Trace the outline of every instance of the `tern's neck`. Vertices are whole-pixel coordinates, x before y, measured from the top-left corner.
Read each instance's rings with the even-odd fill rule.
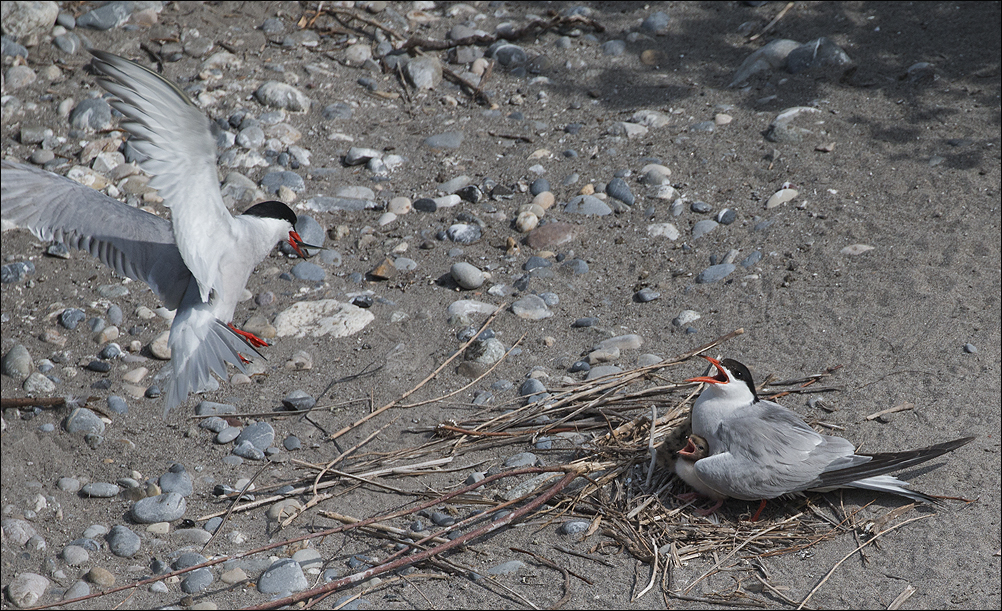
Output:
[[[734,392],[735,388],[708,385],[695,401],[692,412],[692,430],[694,434],[709,440],[716,438],[716,432],[721,422],[730,417],[737,411],[751,404],[755,400],[750,392]],[[710,452],[715,452],[711,442]]]

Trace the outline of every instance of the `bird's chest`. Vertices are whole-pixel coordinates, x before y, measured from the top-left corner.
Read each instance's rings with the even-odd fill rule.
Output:
[[[716,433],[722,421],[734,412],[733,407],[726,401],[713,397],[701,397],[695,401],[692,412],[692,430],[694,434],[706,439],[711,442],[710,452],[714,454],[715,450],[712,446],[712,440],[716,438]]]

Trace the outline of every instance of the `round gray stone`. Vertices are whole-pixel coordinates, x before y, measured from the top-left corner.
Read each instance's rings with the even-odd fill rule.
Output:
[[[214,442],[221,444],[226,444],[231,442],[237,438],[243,430],[238,427],[228,426],[227,427],[218,432]]]
[[[86,408],[75,408],[66,419],[64,422],[64,429],[71,433],[88,434],[103,434],[106,426],[99,416],[92,411]]]
[[[260,593],[273,594],[284,592],[294,592],[306,589],[308,584],[301,565],[291,558],[275,561],[258,579],[257,586]]]
[[[196,569],[188,574],[183,580],[180,585],[180,589],[187,594],[194,594],[206,589],[212,584],[214,578],[212,573],[208,567]]]
[[[248,442],[252,444],[257,449],[263,451],[272,445],[275,437],[275,432],[273,427],[267,422],[260,422],[246,427],[243,430],[236,440],[237,443]]]
[[[697,222],[693,227],[692,232],[692,238],[696,239],[714,230],[718,225],[717,221],[706,219]]]
[[[292,268],[291,273],[295,278],[306,281],[313,282],[323,282],[326,278],[326,271],[321,267],[311,262],[304,261],[297,264]]]
[[[80,491],[82,496],[92,498],[111,498],[116,496],[120,493],[121,489],[118,485],[104,482],[92,482],[83,486]]]
[[[34,606],[44,593],[49,584],[49,580],[43,576],[33,573],[21,573],[12,579],[7,588],[7,596],[15,606],[23,608],[26,607]]]
[[[472,264],[465,262],[457,262],[451,266],[450,272],[452,277],[461,288],[468,290],[476,289],[483,285],[485,277],[482,271]]]
[[[160,476],[159,481],[159,485],[163,493],[173,492],[178,494],[183,497],[187,497],[193,493],[193,487],[192,478],[183,465],[176,463],[170,467],[168,472]]]
[[[428,148],[437,149],[458,149],[464,138],[463,132],[459,131],[454,131],[430,136],[424,140],[422,144]]]
[[[122,557],[133,557],[139,550],[141,545],[141,541],[139,536],[126,526],[120,525],[115,525],[105,537],[111,552],[116,555]]]
[[[696,283],[701,284],[707,284],[716,282],[724,278],[730,274],[735,270],[735,265],[731,264],[721,264],[711,266],[702,271],[696,278]]]
[[[31,373],[32,367],[32,359],[27,349],[22,344],[17,344],[9,350],[2,360],[2,373],[20,382],[24,380]]]
[[[131,516],[136,522],[146,524],[161,522],[171,522],[181,518],[186,510],[186,501],[181,495],[172,492],[153,497],[145,498],[134,504],[131,510]]]
[[[579,534],[587,531],[590,525],[587,521],[576,520],[563,523],[558,530],[558,534],[570,535]]]
[[[540,459],[535,454],[528,452],[522,452],[509,457],[504,463],[504,467],[509,468],[530,467],[541,463]]]

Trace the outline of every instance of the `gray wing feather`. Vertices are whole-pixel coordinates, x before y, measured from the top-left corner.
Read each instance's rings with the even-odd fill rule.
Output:
[[[841,467],[836,464],[830,465],[819,477],[812,487],[821,487],[845,485],[858,486],[859,481],[874,480],[887,473],[911,467],[935,458],[965,445],[975,438],[972,436],[913,450],[901,452],[869,454],[860,454],[855,457],[864,459],[851,466]],[[899,484],[904,483],[894,479]]]
[[[153,176],[149,184],[158,190],[165,203],[172,211],[171,221],[175,230],[176,242],[182,257],[198,282],[202,300],[207,301],[211,291],[221,281],[215,259],[204,257],[215,247],[214,232],[223,231],[232,224],[232,218],[226,209],[220,192],[216,167],[215,144],[208,119],[177,86],[146,67],[134,62],[103,51],[92,50],[94,68],[104,77],[98,80],[101,86],[119,98],[110,104],[128,118],[120,125],[133,135],[135,148],[148,158],[141,162],[142,168]]]
[[[71,248],[87,251],[120,274],[147,283],[169,309],[177,308],[192,276],[180,256],[169,221],[117,201],[93,189],[61,176],[30,166],[3,160],[2,165],[2,218],[30,231],[42,241],[61,241]]]
[[[712,455],[696,462],[695,468],[706,484],[730,497],[746,500],[772,499],[787,493],[808,489],[832,462],[848,466],[855,463],[852,444],[841,438],[822,435],[816,432],[794,413],[776,404],[762,401],[748,407],[740,417],[725,420],[719,427],[715,435],[723,452],[711,446]]]

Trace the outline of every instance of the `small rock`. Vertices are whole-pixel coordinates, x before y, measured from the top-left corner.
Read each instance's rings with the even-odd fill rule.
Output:
[[[673,326],[678,327],[685,326],[692,322],[701,318],[701,314],[693,310],[683,310],[679,315],[672,320]]]
[[[558,534],[571,535],[579,534],[588,530],[590,523],[586,521],[576,520],[563,523],[558,530]]]
[[[752,253],[741,262],[741,265],[746,268],[752,267],[756,264],[761,260],[763,255],[760,251],[756,251]]]
[[[670,241],[674,241],[680,237],[680,232],[673,223],[659,223],[650,225],[647,228],[648,234],[652,237],[664,237]]]
[[[302,390],[294,390],[281,400],[283,404],[287,409],[295,411],[308,410],[314,407],[317,402],[311,395]]]
[[[626,182],[620,178],[614,178],[606,185],[606,192],[609,196],[617,199],[630,206],[634,205],[635,201],[635,197],[631,192]]]
[[[573,240],[577,234],[577,230],[574,225],[563,222],[552,222],[545,225],[538,227],[530,232],[526,240],[527,244],[532,248],[538,250],[548,250]]]
[[[301,565],[291,558],[275,561],[258,579],[257,586],[259,593],[274,594],[284,592],[294,592],[306,589],[308,584]]]
[[[443,70],[440,61],[435,57],[428,55],[422,55],[409,60],[404,68],[404,73],[406,77],[415,88],[419,90],[432,90],[441,82]]]
[[[536,466],[544,464],[535,454],[528,452],[521,452],[510,457],[502,465],[506,468],[514,468]]]
[[[187,594],[195,594],[204,590],[212,584],[214,577],[211,571],[206,566],[192,571],[185,576],[180,585],[181,591]]]
[[[323,282],[326,278],[326,271],[321,267],[311,262],[304,261],[295,265],[290,272],[295,278],[306,281],[313,282]]]
[[[29,275],[34,274],[35,270],[35,266],[31,261],[25,262],[17,262],[4,265],[0,268],[0,283],[5,284],[19,282]]]
[[[591,195],[580,195],[571,199],[564,207],[565,212],[572,214],[576,214],[602,216],[612,214],[612,209],[603,201]]]
[[[708,267],[699,274],[695,280],[697,284],[707,284],[716,282],[724,278],[734,271],[736,265],[730,264],[721,264]]]
[[[178,494],[183,497],[190,496],[193,492],[193,485],[191,476],[186,470],[184,466],[178,463],[175,463],[170,467],[168,472],[160,476],[158,483],[163,493],[168,493],[173,492]]]
[[[852,244],[841,249],[840,253],[844,255],[853,256],[859,255],[874,249],[875,247],[871,245],[863,244]]]
[[[421,143],[426,147],[434,149],[458,149],[464,138],[463,132],[459,131],[452,131],[428,137]]]
[[[511,306],[511,311],[520,318],[528,320],[539,320],[553,316],[553,312],[550,311],[543,299],[535,295],[528,295],[516,301]]]
[[[246,427],[238,437],[235,443],[248,442],[262,452],[271,446],[274,440],[275,434],[274,428],[268,422],[260,422]]]
[[[308,112],[312,101],[296,88],[290,85],[276,81],[268,81],[260,86],[254,93],[254,97],[260,102],[265,105],[297,112]]]
[[[473,265],[465,262],[458,262],[452,265],[450,272],[452,277],[461,288],[468,290],[476,289],[482,286],[485,280],[484,273]]]
[[[75,408],[66,419],[64,422],[64,427],[67,432],[83,434],[93,434],[102,435],[105,429],[105,425],[99,416],[92,411],[86,408]]]
[[[143,499],[134,504],[131,510],[131,516],[137,523],[150,524],[161,522],[172,522],[182,517],[186,510],[186,501],[181,495],[173,492]]]
[[[742,84],[755,74],[762,71],[773,70],[785,66],[787,57],[792,51],[800,46],[798,42],[786,39],[776,39],[751,54],[742,63],[738,69],[729,87],[735,87]]]
[[[765,206],[766,209],[774,208],[784,203],[786,203],[797,197],[800,193],[795,189],[789,188],[785,188],[778,191],[770,197]]]
[[[116,496],[120,493],[121,489],[118,485],[104,482],[91,482],[84,485],[80,491],[82,496],[93,498],[111,498]]]
[[[2,360],[2,373],[20,382],[29,376],[33,368],[33,363],[29,352],[23,345],[17,344],[9,350]]]
[[[63,600],[68,600],[89,595],[91,592],[89,584],[85,581],[79,580],[67,589],[63,596]]]
[[[109,532],[105,538],[112,553],[118,556],[131,558],[139,551],[141,544],[140,537],[127,527],[122,525],[115,525]]]
[[[635,295],[635,299],[640,303],[644,303],[652,301],[657,299],[661,296],[660,292],[648,287],[640,290]]]
[[[42,597],[49,584],[49,580],[42,576],[34,573],[21,573],[12,579],[7,588],[7,596],[15,606],[22,608],[34,606],[38,600]]]
[[[718,224],[716,221],[706,219],[696,222],[692,229],[692,239],[694,240],[709,233],[717,228]]]
[[[116,580],[114,575],[109,571],[101,567],[92,567],[84,576],[85,579],[101,588],[109,588],[113,586]]]
[[[70,112],[69,121],[71,127],[78,130],[90,132],[100,132],[112,129],[112,121],[111,108],[108,102],[102,98],[88,98],[83,100]]]
[[[63,550],[61,556],[64,562],[71,566],[80,566],[88,562],[90,557],[86,549],[76,545],[67,545]]]
[[[49,395],[56,391],[56,386],[54,382],[44,375],[37,371],[31,373],[22,385],[22,389],[28,394],[34,396],[45,395]]]
[[[475,224],[458,223],[450,226],[446,231],[446,235],[450,241],[461,244],[472,244],[480,240],[482,236],[482,231],[479,226]]]
[[[238,412],[235,405],[219,403],[208,401],[202,401],[196,406],[195,415],[200,417],[211,416],[221,416],[234,415]]]

